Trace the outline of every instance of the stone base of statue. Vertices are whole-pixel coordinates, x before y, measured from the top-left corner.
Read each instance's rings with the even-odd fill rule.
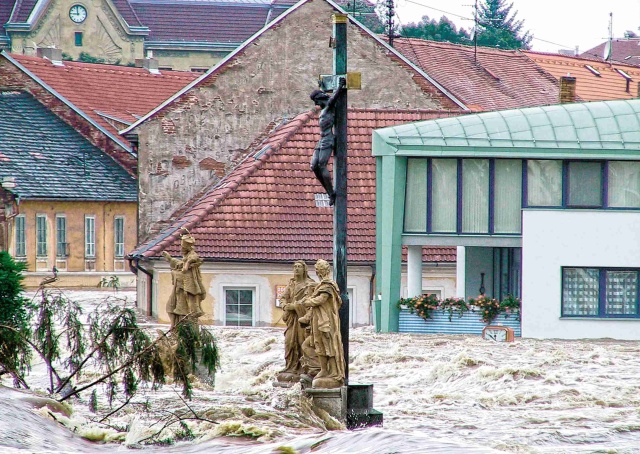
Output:
[[[330,389],[316,388],[306,388],[304,392],[312,399],[312,407],[317,414],[323,411],[327,413],[333,418],[337,420],[342,424],[346,424],[347,416],[347,387],[344,386]]]
[[[276,377],[276,381],[272,382],[273,386],[287,388],[291,387],[300,382],[300,375],[293,373],[284,371],[279,373]]]
[[[317,378],[317,377],[313,379],[312,386],[314,388],[330,389],[339,388],[343,386],[344,384],[343,380],[341,380],[331,377],[325,377]]]
[[[371,426],[383,426],[383,414],[379,411],[373,409],[373,385],[351,384],[350,385],[327,389],[319,388],[306,388],[304,391],[307,396],[311,397],[312,401],[312,407],[317,414],[325,412],[338,421],[343,424],[349,429],[354,429]]]

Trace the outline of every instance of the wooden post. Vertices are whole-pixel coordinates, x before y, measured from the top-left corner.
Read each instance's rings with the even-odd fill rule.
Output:
[[[334,189],[337,193],[334,208],[334,232],[333,273],[335,281],[338,285],[343,303],[339,311],[341,334],[344,352],[345,366],[345,385],[348,385],[349,339],[349,308],[350,304],[347,289],[347,134],[347,90],[343,90],[341,94],[336,100],[334,125],[336,140],[336,146],[333,164],[334,168]],[[334,58],[333,69],[333,75],[345,75],[347,71],[347,15],[335,13],[333,17],[333,38],[335,45],[333,53]]]

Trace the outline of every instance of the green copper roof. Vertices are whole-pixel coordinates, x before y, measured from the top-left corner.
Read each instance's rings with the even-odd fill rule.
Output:
[[[438,119],[385,128],[374,132],[374,155],[387,155],[392,154],[412,156],[425,155],[467,156],[478,155],[512,157],[530,156],[539,157],[560,157],[577,154],[583,157],[617,157],[627,159],[640,156],[640,99],[566,104],[491,112]]]

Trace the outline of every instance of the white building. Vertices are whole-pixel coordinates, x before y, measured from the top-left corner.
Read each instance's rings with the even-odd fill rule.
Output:
[[[421,265],[414,252],[423,246],[458,246],[457,275],[458,297],[477,296],[482,286],[488,296],[501,298],[509,294],[523,297],[522,336],[538,338],[597,338],[640,339],[639,285],[640,259],[640,99],[549,106],[494,112],[425,121],[374,131],[373,150],[379,175],[377,191],[377,293],[382,293],[381,328],[385,332],[398,330],[398,315],[395,303],[401,295],[400,281],[402,245],[409,247],[408,276],[419,275]],[[421,289],[409,283],[409,296],[421,293]]]

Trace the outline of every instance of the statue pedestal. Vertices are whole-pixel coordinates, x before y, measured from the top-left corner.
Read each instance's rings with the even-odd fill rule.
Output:
[[[303,391],[312,399],[312,404],[314,409],[320,409],[325,411],[331,416],[346,425],[347,403],[347,386],[342,386],[344,387],[327,389],[323,388],[307,388]]]
[[[354,385],[343,386],[339,388],[326,389],[322,388],[307,388],[303,391],[312,399],[314,409],[318,408],[324,410],[331,416],[346,425],[348,429],[352,429],[370,426],[382,426],[383,422],[383,414],[379,411],[373,409],[373,385],[352,384]]]

